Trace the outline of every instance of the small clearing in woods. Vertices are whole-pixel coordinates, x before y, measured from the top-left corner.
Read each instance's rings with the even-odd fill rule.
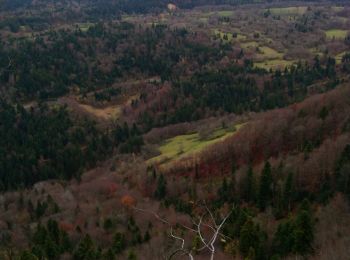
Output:
[[[103,108],[99,108],[91,106],[92,105],[79,104],[83,109],[97,117],[100,118],[107,120],[110,119],[115,119],[119,117],[121,112],[121,109],[119,105],[114,105]]]
[[[153,163],[164,164],[199,152],[203,150],[209,146],[217,142],[221,141],[234,134],[244,125],[240,124],[232,127],[222,128],[217,129],[210,133],[205,134],[196,132],[192,134],[179,135],[175,137],[167,139],[163,144],[159,146],[160,155],[150,159],[148,163],[152,164]]]
[[[307,7],[305,6],[300,6],[296,7],[289,7],[277,8],[273,8],[269,9],[272,14],[277,15],[300,15],[304,14],[307,10]]]
[[[349,32],[347,30],[337,29],[330,29],[332,30],[328,30],[324,33],[326,33],[326,37],[329,39],[345,39],[345,38]]]

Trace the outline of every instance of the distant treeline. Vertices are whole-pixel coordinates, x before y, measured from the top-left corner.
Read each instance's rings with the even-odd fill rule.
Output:
[[[155,11],[159,11],[165,9],[169,3],[171,3],[182,9],[190,9],[197,6],[212,5],[236,5],[243,4],[266,3],[274,2],[277,0],[171,0],[173,1],[165,0],[148,0],[146,1],[136,0],[81,0],[77,3],[87,7],[88,12],[91,14],[110,15],[118,13],[145,13]],[[4,10],[14,10],[18,8],[27,7],[30,5],[43,5],[53,1],[47,0],[41,0],[37,1],[29,0],[0,0],[0,8]],[[73,0],[60,0],[55,2],[56,6],[61,4],[67,6]],[[318,2],[318,0],[301,0],[301,2]],[[345,1],[333,1],[336,2],[347,2]],[[282,2],[287,2],[287,0],[282,0]]]

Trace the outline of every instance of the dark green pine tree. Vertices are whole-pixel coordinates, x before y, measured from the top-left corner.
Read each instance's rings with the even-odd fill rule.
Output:
[[[280,257],[286,256],[292,252],[294,247],[294,236],[293,234],[295,226],[293,220],[294,219],[288,219],[288,220],[281,223],[279,225],[274,237],[272,245],[272,249],[274,254],[279,256]]]
[[[248,219],[243,226],[240,231],[239,242],[239,249],[241,253],[244,257],[246,257],[254,255],[254,259],[260,259],[264,257],[264,243],[266,239],[266,234],[260,230],[260,227],[254,223],[251,219]]]
[[[236,173],[237,167],[235,163],[236,162],[233,162],[231,168],[231,177],[229,185],[229,192],[230,202],[234,202],[236,199]]]
[[[96,258],[97,253],[95,247],[95,246],[90,236],[87,234],[80,242],[77,247],[73,255],[73,259],[76,260],[95,260]]]
[[[137,256],[135,252],[131,249],[128,253],[128,255],[127,260],[137,260]]]
[[[143,237],[143,241],[146,242],[148,242],[151,238],[149,231],[147,230],[144,235]]]
[[[116,254],[120,254],[126,247],[126,243],[124,234],[118,232],[114,235],[113,239],[113,243],[112,248],[114,253]]]
[[[195,178],[196,180],[199,179],[199,165],[197,162],[195,165]]]
[[[349,200],[350,198],[350,145],[346,145],[339,160],[337,161],[335,169],[336,185],[336,189],[341,192],[342,192],[346,195]]]
[[[229,187],[227,181],[228,180],[224,177],[221,187],[218,190],[218,198],[220,203],[224,203],[229,200]]]
[[[25,251],[21,253],[20,260],[39,260],[39,258],[33,254],[27,251]]]
[[[57,259],[59,257],[60,253],[60,249],[58,245],[50,238],[52,237],[48,237],[46,241],[45,242],[44,246],[45,250],[45,253],[48,259]]]
[[[239,249],[243,256],[247,256],[250,250],[250,249],[255,247],[254,245],[256,241],[256,237],[254,224],[253,221],[249,220],[243,225],[243,226],[240,232],[239,241]]]
[[[268,160],[265,164],[261,174],[259,190],[258,201],[258,205],[261,210],[263,210],[270,204],[272,197],[273,193],[272,190],[273,180],[271,172],[271,166]]]
[[[300,208],[299,212],[295,220],[295,228],[293,233],[294,239],[294,246],[293,248],[295,253],[302,255],[306,255],[312,253],[313,249],[312,245],[314,238],[314,221],[310,207],[309,201],[305,199],[302,204]]]
[[[103,259],[106,260],[115,260],[116,258],[114,253],[112,249],[111,248],[107,250],[103,255]]]
[[[156,198],[160,200],[165,198],[166,192],[166,181],[163,174],[160,174],[158,178],[156,190],[154,195],[155,197]]]
[[[293,198],[294,191],[293,180],[293,172],[289,173],[285,182],[283,190],[283,199],[282,197],[283,203],[283,209],[288,211],[288,213],[291,209],[291,205]]]
[[[255,181],[254,176],[253,169],[250,165],[249,168],[243,181],[241,195],[244,200],[249,203],[249,202],[253,202],[255,199]]]

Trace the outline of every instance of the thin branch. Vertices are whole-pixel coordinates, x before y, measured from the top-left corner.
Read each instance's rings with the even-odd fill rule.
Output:
[[[173,234],[173,228],[171,228],[171,232],[170,233],[172,237],[176,239],[181,241],[182,242],[181,245],[182,250],[184,248],[185,240],[184,239]]]
[[[173,230],[173,228],[171,228],[170,234],[172,235],[170,236],[177,240],[180,240],[181,242],[181,248],[176,250],[170,255],[168,259],[170,260],[173,257],[178,253],[181,252],[183,252],[183,255],[188,255],[191,260],[193,260],[194,259],[190,251],[186,251],[184,248],[185,244],[185,240],[182,238],[178,236],[174,235]]]
[[[135,207],[133,207],[135,210],[143,212],[148,213],[154,216],[162,222],[166,224],[171,225],[168,221],[162,218],[156,213],[152,211],[139,208]]]
[[[217,227],[216,221],[212,213],[207,206],[205,202],[204,203],[205,207],[210,216],[215,227],[216,229]]]
[[[213,260],[215,253],[215,244],[219,235],[225,238],[231,239],[220,232],[223,226],[227,220],[231,215],[233,211],[233,209],[225,216],[219,224],[216,223],[214,216],[204,201],[204,205],[206,209],[207,213],[203,214],[199,219],[199,222],[197,223],[191,218],[193,225],[197,228],[195,229],[191,228],[185,225],[178,223],[177,224],[186,229],[197,234],[200,240],[203,245],[201,248],[197,249],[197,251],[201,251],[207,248],[211,253],[210,259]],[[154,216],[163,223],[169,225],[171,229],[170,232],[170,236],[175,239],[181,241],[181,247],[173,252],[169,257],[169,260],[177,254],[181,252],[186,255],[192,260],[194,259],[191,251],[185,250],[185,239],[176,235],[173,231],[173,227],[171,223],[165,219],[161,217],[156,213],[152,211],[133,207],[135,210],[143,212],[148,213]],[[209,227],[213,233],[211,237],[207,242],[206,239],[202,233],[202,226]],[[208,213],[214,226],[203,222],[203,220]]]

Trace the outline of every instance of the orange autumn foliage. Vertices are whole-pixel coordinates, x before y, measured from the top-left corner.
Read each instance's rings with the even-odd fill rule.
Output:
[[[121,198],[121,202],[124,207],[130,208],[136,205],[136,201],[135,198],[130,195],[125,195]]]

